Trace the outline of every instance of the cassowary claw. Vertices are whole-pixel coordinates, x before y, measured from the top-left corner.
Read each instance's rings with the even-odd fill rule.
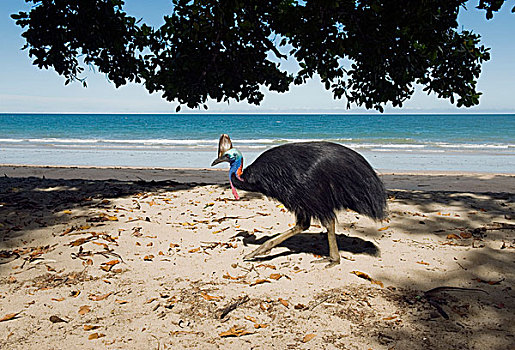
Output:
[[[246,255],[245,255],[243,259],[246,261],[255,259],[256,256],[261,255],[267,255],[271,252],[271,248],[269,249],[261,249],[265,247],[261,246],[259,248],[250,253]]]
[[[275,247],[281,243],[285,240],[303,231],[305,229],[297,224],[294,227],[274,238],[270,239],[262,244],[262,245],[252,252],[244,257],[244,260],[249,260],[254,258],[258,255],[265,255],[270,253],[271,249]]]
[[[324,267],[327,268],[331,268],[335,266],[340,264],[340,260],[334,260],[330,257],[325,257],[327,258],[324,258],[312,261],[312,263],[329,263]]]

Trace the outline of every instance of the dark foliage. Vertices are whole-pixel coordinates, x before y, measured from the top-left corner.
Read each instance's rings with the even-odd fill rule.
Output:
[[[285,92],[294,84],[302,84],[317,74],[336,98],[347,97],[348,107],[353,104],[382,111],[388,102],[397,107],[413,95],[415,82],[422,84],[425,90],[460,106],[478,105],[480,93],[475,89],[482,62],[490,59],[489,50],[480,44],[480,36],[470,31],[458,29],[457,17],[466,0],[413,1],[407,0],[334,1],[256,0],[237,1],[191,0],[172,0],[172,14],[164,16],[165,23],[159,28],[151,28],[124,13],[122,0],[25,0],[36,5],[29,11],[11,15],[24,30],[23,36],[34,64],[41,68],[53,68],[69,82],[76,80],[84,82],[82,64],[95,66],[118,86],[131,82],[143,83],[149,92],[161,92],[164,98],[192,107],[204,106],[208,98],[220,101],[235,100],[258,104],[263,100],[262,85],[272,91]],[[503,6],[504,0],[479,0],[478,8],[485,11],[488,19]],[[294,73],[287,72],[277,63],[289,57],[301,67]]]
[[[329,222],[335,218],[335,210],[350,209],[375,219],[383,219],[386,215],[386,191],[380,179],[365,159],[354,151],[341,145],[327,142],[309,142],[305,143],[290,143],[273,148],[263,153],[250,165],[245,169],[241,177],[245,181],[240,181],[233,174],[232,181],[236,188],[262,193],[283,203],[285,207],[296,215],[297,222],[309,226],[311,218],[316,218],[323,222]]]

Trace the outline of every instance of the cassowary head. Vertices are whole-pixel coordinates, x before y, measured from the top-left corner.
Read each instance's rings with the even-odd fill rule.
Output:
[[[232,143],[228,135],[222,134],[219,141],[218,154],[218,158],[213,161],[211,166],[224,162],[228,162],[230,165],[229,175],[229,179],[232,191],[234,196],[237,200],[240,198],[232,182],[232,177],[233,173],[242,182],[241,176],[243,167],[243,157],[240,151],[232,147]]]

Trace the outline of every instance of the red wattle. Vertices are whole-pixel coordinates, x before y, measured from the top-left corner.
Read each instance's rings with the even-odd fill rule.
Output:
[[[230,181],[230,185],[231,185],[232,192],[236,200],[239,200],[240,198],[235,188],[232,183],[232,181]]]

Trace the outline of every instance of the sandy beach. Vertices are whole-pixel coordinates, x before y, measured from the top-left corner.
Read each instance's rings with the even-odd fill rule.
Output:
[[[240,191],[241,201],[234,200],[227,182],[227,171],[202,169],[56,167],[0,165],[0,349],[359,349],[515,349],[515,220],[515,174],[417,172],[384,172],[381,176],[389,192],[389,219],[377,223],[353,212],[339,212],[337,230],[341,264],[329,269],[313,262],[328,254],[326,235],[316,221],[306,233],[297,235],[256,261],[244,261],[242,257],[268,238],[291,227],[294,218],[279,203],[255,193]]]

